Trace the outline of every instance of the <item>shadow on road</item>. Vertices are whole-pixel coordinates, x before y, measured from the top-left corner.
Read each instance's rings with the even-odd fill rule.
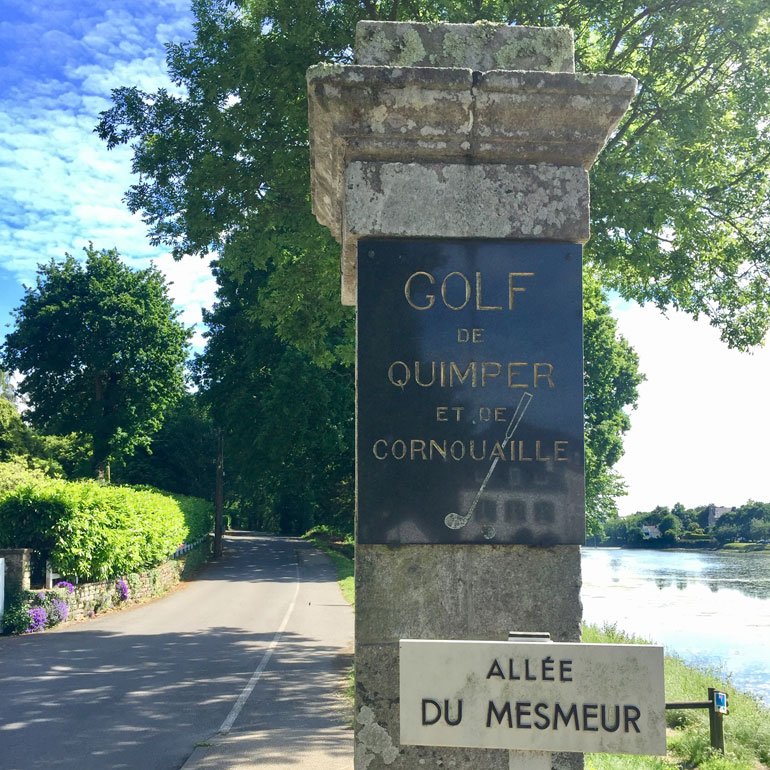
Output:
[[[111,632],[85,623],[63,632],[0,638],[0,767],[5,770],[173,770],[182,766],[198,742],[207,742],[221,725],[276,634],[277,627],[257,633],[238,628],[236,619],[232,626],[218,625],[195,632],[169,633],[141,633]],[[350,657],[308,634],[291,633],[291,627],[282,637],[251,698],[234,725],[233,733],[252,728],[321,730],[329,725],[328,709],[338,709],[340,724],[348,718],[338,694]],[[225,559],[206,568],[200,576],[206,582],[247,569],[249,582],[260,582],[262,572],[270,582],[294,580],[294,544],[283,544],[280,550],[263,538],[242,538],[229,545]],[[324,570],[313,569],[313,578],[324,578]],[[302,551],[310,547],[300,541],[296,549]],[[125,615],[139,614],[141,607]]]

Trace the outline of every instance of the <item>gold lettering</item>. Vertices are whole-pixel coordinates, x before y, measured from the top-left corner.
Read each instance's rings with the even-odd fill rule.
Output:
[[[448,421],[448,417],[447,414],[449,407],[442,406],[438,406],[436,409],[436,421]]]
[[[429,454],[431,461],[433,458],[433,454],[434,448],[438,454],[440,454],[443,460],[447,460],[447,441],[445,440],[441,446],[435,440],[431,439],[429,447]]]
[[[394,459],[401,460],[405,458],[407,452],[407,448],[405,442],[399,438],[398,440],[394,441],[391,447],[391,453]],[[398,450],[396,449],[398,444]]]
[[[558,440],[554,442],[554,461],[568,461],[567,457],[562,455],[563,452],[566,452],[566,448],[569,442],[565,440]]]
[[[470,456],[475,460],[480,461],[485,459],[486,445],[486,440],[482,440],[482,453],[480,457],[477,457],[474,453],[475,446],[476,442],[474,440],[470,440]]]
[[[386,448],[388,443],[383,439],[378,439],[374,444],[372,450],[374,455],[376,459],[381,460],[386,459],[387,455],[387,450],[385,450],[385,454],[381,456],[379,455],[377,450],[378,444],[382,444]]]
[[[476,273],[476,310],[501,310],[502,306],[484,306],[482,303],[482,274],[478,270]]]
[[[526,388],[528,384],[514,382],[514,379],[521,374],[521,373],[514,368],[519,367],[527,366],[528,362],[509,362],[508,367],[508,388]]]
[[[509,275],[509,310],[514,310],[514,300],[516,292],[523,292],[527,290],[525,288],[514,285],[514,277],[531,277],[535,275],[533,272],[511,272]]]
[[[423,460],[426,460],[425,447],[426,445],[424,440],[418,439],[411,439],[410,444],[410,459],[414,460],[416,454],[419,454]]]
[[[494,409],[495,421],[498,422],[505,422],[507,418],[506,418],[505,414],[507,410],[503,407],[498,407]]]
[[[450,452],[452,459],[457,460],[462,460],[465,455],[465,446],[463,442],[458,439],[451,444],[450,448]],[[459,456],[457,456],[455,449],[459,444]]]
[[[455,374],[461,385],[464,384],[470,373],[471,379],[471,387],[477,387],[477,362],[471,361],[466,368],[464,373],[461,372],[458,366],[455,362],[450,362],[450,387],[454,387],[454,378]]]
[[[461,310],[465,308],[470,300],[471,292],[471,285],[465,275],[457,271],[453,271],[446,276],[443,281],[441,287],[441,292],[444,303],[447,308],[454,310]],[[452,305],[448,300],[446,291],[447,283],[452,276],[459,276],[465,284],[465,300],[461,305],[457,306]]]
[[[446,375],[445,362],[441,361],[440,364],[440,385],[442,388],[446,386]]]
[[[474,328],[472,331],[472,343],[482,343],[482,335],[484,330],[480,328]]]
[[[461,420],[461,414],[465,407],[461,406],[457,406],[459,407],[452,407],[455,413],[455,417],[458,422]]]
[[[436,376],[435,367],[435,361],[431,361],[431,378],[430,382],[426,383],[420,381],[420,362],[415,360],[414,369],[414,373],[415,381],[419,386],[424,387],[428,387],[432,386],[435,382],[435,374]]]
[[[406,363],[402,361],[395,361],[390,366],[388,370],[388,379],[394,386],[402,387],[409,382],[410,376],[410,370]],[[394,367],[399,365],[402,366],[404,371],[403,377],[399,379],[394,379]]]
[[[470,333],[468,329],[462,328],[458,328],[458,332],[457,339],[458,342],[463,343],[468,342],[470,338]]]
[[[505,460],[504,450],[500,442],[496,442],[490,454],[489,459],[498,459]]]
[[[405,284],[404,291],[406,299],[410,306],[418,310],[426,310],[432,307],[435,301],[435,296],[432,294],[425,294],[425,298],[429,300],[428,305],[418,305],[413,302],[411,284],[413,279],[418,276],[426,276],[429,280],[430,285],[435,285],[435,280],[431,274],[423,271],[419,271],[412,274],[407,280]]]
[[[536,439],[535,446],[536,444],[535,453],[536,457],[534,458],[538,461],[548,461],[553,458],[547,457],[541,457],[541,441]]]
[[[502,370],[502,365],[497,362],[482,362],[482,387],[485,387],[487,383],[486,384],[487,377],[495,377],[499,376]],[[487,367],[496,367],[496,371],[487,372]]]
[[[554,370],[553,364],[540,362],[534,364],[534,387],[537,388],[539,379],[544,377],[548,382],[549,388],[555,388],[552,377]],[[547,373],[543,374],[539,373],[540,366],[547,370]]]
[[[519,448],[518,446],[519,461],[532,461],[533,457],[526,457],[524,454],[524,444],[523,440],[518,441]]]
[[[479,407],[479,421],[487,422],[491,420],[491,409],[486,407]]]

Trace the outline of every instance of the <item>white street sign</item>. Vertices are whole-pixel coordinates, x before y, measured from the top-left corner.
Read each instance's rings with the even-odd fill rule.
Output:
[[[663,647],[648,645],[412,640],[400,640],[400,720],[401,744],[543,751],[599,752],[662,755],[666,753]]]

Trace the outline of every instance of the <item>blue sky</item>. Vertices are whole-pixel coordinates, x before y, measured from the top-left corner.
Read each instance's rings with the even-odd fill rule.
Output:
[[[136,267],[146,266],[152,258],[173,283],[171,292],[184,312],[184,321],[201,331],[200,307],[210,304],[215,285],[204,262],[194,258],[175,264],[164,250],[151,247],[145,237],[145,228],[139,217],[129,214],[121,198],[131,182],[129,149],[109,150],[93,132],[100,111],[110,107],[110,89],[123,85],[138,85],[147,90],[172,86],[166,75],[163,42],[187,39],[193,32],[188,0],[165,0],[161,2],[102,0],[52,0],[48,2],[0,0],[0,322],[3,326],[11,320],[9,311],[18,305],[25,284],[34,283],[36,264],[71,253],[78,257],[89,240],[98,248],[117,248],[127,262]]]
[[[23,295],[22,283],[33,284],[36,265],[69,252],[77,256],[90,239],[98,249],[116,247],[130,265],[143,268],[152,259],[165,272],[187,325],[196,324],[200,335],[200,308],[211,304],[215,287],[205,262],[193,257],[176,264],[163,250],[149,247],[140,217],[130,215],[121,199],[131,182],[129,149],[109,151],[93,132],[100,111],[110,107],[110,88],[135,84],[150,92],[161,86],[173,88],[166,75],[163,42],[188,39],[193,29],[188,0],[81,0],[77,1],[0,0],[0,332]],[[623,513],[652,509],[658,503],[739,505],[751,498],[770,502],[769,460],[770,412],[766,405],[770,368],[770,351],[763,349],[750,356],[725,349],[713,328],[675,313],[668,319],[653,309],[618,302],[615,310],[621,330],[638,352],[647,378],[619,468],[628,481],[630,494],[620,502]]]

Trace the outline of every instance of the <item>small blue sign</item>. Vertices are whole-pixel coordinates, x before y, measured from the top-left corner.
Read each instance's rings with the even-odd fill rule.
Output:
[[[722,714],[728,714],[728,705],[727,694],[719,691],[714,691],[714,712]]]

